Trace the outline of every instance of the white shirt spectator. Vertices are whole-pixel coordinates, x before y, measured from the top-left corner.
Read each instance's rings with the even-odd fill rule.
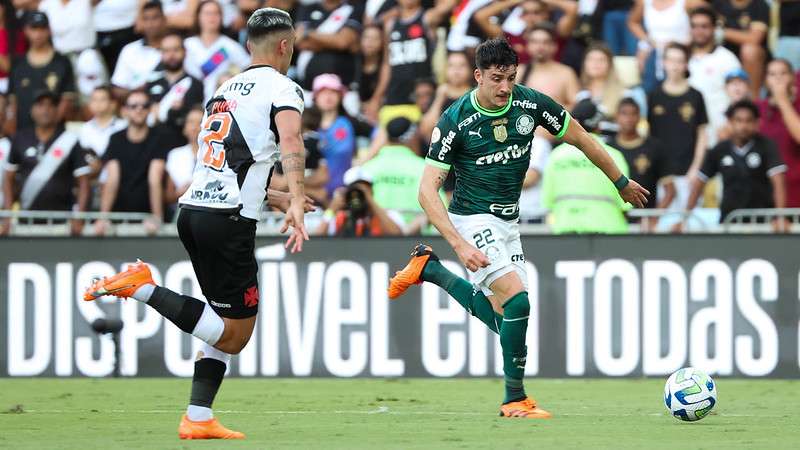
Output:
[[[222,7],[223,15],[223,27],[230,28],[236,18],[239,16],[240,12],[236,0],[217,0]]]
[[[713,147],[717,142],[717,130],[726,123],[725,112],[730,102],[725,90],[725,78],[728,73],[741,67],[739,60],[731,51],[722,46],[717,46],[713,52],[703,55],[693,55],[689,62],[689,69],[690,75],[689,82],[691,86],[699,91],[703,96],[709,123],[707,128],[708,138],[708,148]]]
[[[109,32],[133,27],[136,19],[138,4],[138,0],[102,0],[94,7],[94,22],[96,31],[101,32]]]
[[[75,75],[78,91],[84,103],[95,89],[108,83],[108,71],[107,71],[101,55],[96,49],[92,48],[81,52],[77,59],[75,66]]]
[[[186,53],[184,67],[187,73],[204,82],[204,95],[205,101],[209,100],[216,90],[219,77],[230,70],[232,66],[244,69],[250,64],[250,57],[246,50],[239,43],[223,34],[209,47],[205,46],[199,36],[188,37],[184,42]]]
[[[4,181],[3,179],[6,168],[9,153],[11,144],[10,139],[6,137],[2,137],[0,140],[0,186],[2,186]],[[4,190],[0,189],[0,205],[4,204],[3,203],[4,197],[3,191]]]
[[[92,119],[86,122],[81,128],[79,135],[79,142],[82,148],[93,151],[98,157],[102,157],[108,146],[109,139],[111,135],[127,127],[127,121],[121,118],[115,117],[105,126],[101,126],[96,119]]]
[[[39,5],[39,10],[45,13],[48,17],[52,34],[52,39],[55,50],[64,54],[81,51],[94,46],[96,37],[92,16],[92,6],[90,0],[69,0],[65,3],[61,0],[43,0]]]
[[[144,38],[125,45],[120,53],[116,66],[111,79],[111,83],[116,86],[126,89],[131,90],[138,88],[148,82],[150,77],[154,75],[154,71],[161,61],[161,53],[159,49],[145,45]]]
[[[167,155],[166,166],[166,170],[177,190],[192,184],[193,171],[196,163],[196,156],[190,144],[172,149]]]

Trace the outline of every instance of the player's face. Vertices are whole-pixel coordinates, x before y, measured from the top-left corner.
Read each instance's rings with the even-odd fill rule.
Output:
[[[217,2],[209,2],[204,4],[198,15],[198,20],[200,31],[209,30],[217,31],[221,30],[222,24],[222,13],[221,8]]]
[[[619,132],[625,134],[632,134],[636,132],[636,128],[640,118],[640,114],[637,108],[630,105],[623,105],[618,109],[617,118],[617,123],[619,127]]]
[[[529,34],[527,45],[527,49],[530,56],[535,62],[546,62],[551,60],[555,54],[556,48],[555,43],[550,34],[545,31],[535,31]]]
[[[57,117],[57,106],[50,98],[43,98],[36,102],[35,102],[31,110],[31,115],[35,124],[40,127],[51,127],[56,123]]]
[[[185,56],[185,51],[184,51],[181,39],[177,36],[170,35],[163,39],[161,44],[162,60],[164,67],[169,71],[177,71],[182,68]]]
[[[456,86],[462,86],[470,84],[471,80],[471,67],[465,54],[461,53],[454,53],[449,55],[447,61],[446,77],[448,84]]]
[[[132,95],[127,99],[125,106],[125,110],[128,121],[133,125],[137,126],[141,126],[145,125],[150,106],[148,97],[140,94]]]
[[[734,140],[744,143],[750,140],[756,134],[758,127],[758,121],[750,110],[743,108],[739,108],[734,113],[730,120],[732,132]]]
[[[604,79],[608,76],[610,69],[610,62],[606,54],[599,50],[592,50],[586,54],[584,62],[584,70],[587,76],[591,79]]]
[[[497,108],[504,107],[508,102],[515,83],[517,69],[516,65],[502,67],[492,66],[488,69],[482,71],[476,69],[475,74],[481,98],[490,100],[494,105],[483,105]]]
[[[93,116],[105,115],[111,113],[113,108],[112,101],[107,91],[101,90],[96,90],[91,93],[88,107]]]
[[[691,32],[691,38],[694,45],[704,46],[709,44],[713,38],[714,34],[714,25],[708,16],[697,14],[690,18]]]
[[[674,79],[682,79],[686,77],[687,67],[687,61],[684,53],[676,48],[671,48],[666,50],[664,57],[664,70],[667,78]]]
[[[203,117],[203,113],[198,110],[191,110],[187,115],[183,130],[183,134],[186,139],[191,143],[196,143],[201,127],[201,122]]]
[[[725,91],[732,104],[738,101],[749,97],[749,86],[747,82],[739,78],[735,78],[727,82],[725,86]]]

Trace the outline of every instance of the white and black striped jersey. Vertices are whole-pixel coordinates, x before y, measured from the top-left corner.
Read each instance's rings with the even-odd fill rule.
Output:
[[[227,81],[218,89],[207,105],[198,139],[199,148],[191,186],[178,202],[183,206],[194,209],[204,209],[228,213],[237,211],[244,217],[258,220],[274,164],[279,160],[278,135],[274,119],[276,114],[282,110],[293,109],[302,114],[304,106],[302,91],[298,85],[271,67],[263,64],[251,67]]]

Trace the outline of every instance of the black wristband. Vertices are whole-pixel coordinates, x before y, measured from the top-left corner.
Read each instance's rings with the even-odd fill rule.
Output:
[[[612,184],[619,190],[621,190],[625,188],[629,183],[629,179],[623,174]]]

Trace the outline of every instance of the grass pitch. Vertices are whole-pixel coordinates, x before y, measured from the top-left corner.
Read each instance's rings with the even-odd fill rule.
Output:
[[[349,380],[306,379],[226,379],[215,405],[215,413],[225,425],[247,433],[246,441],[179,441],[176,429],[189,392],[189,379],[7,379],[0,381],[0,449],[202,449],[213,448],[360,449],[569,449],[782,449],[797,448],[800,437],[797,414],[800,410],[800,381],[742,380],[718,379],[719,402],[713,414],[699,422],[685,424],[669,416],[662,403],[663,380],[527,380],[527,387],[544,407],[556,415],[551,421],[499,418],[496,413],[503,388],[499,379],[398,380],[353,379]]]

